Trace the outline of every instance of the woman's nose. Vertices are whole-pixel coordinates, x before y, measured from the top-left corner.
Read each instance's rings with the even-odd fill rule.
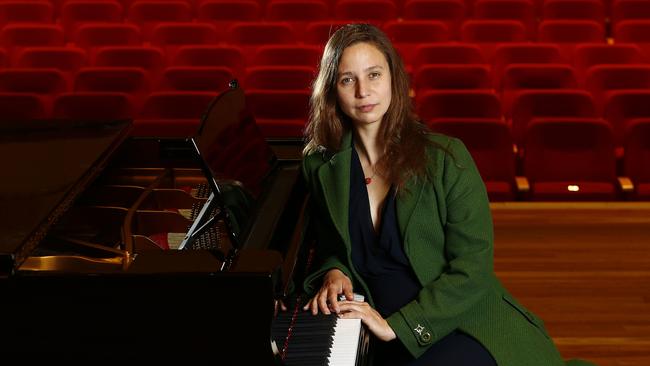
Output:
[[[363,98],[369,95],[369,91],[368,86],[366,81],[360,80],[356,83],[356,97],[359,98]]]

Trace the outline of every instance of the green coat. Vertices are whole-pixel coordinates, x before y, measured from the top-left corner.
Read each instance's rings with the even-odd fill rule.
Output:
[[[436,147],[429,152],[430,163],[428,167],[433,173],[433,182],[415,179],[407,183],[407,190],[397,198],[397,217],[405,252],[422,287],[418,297],[387,318],[398,338],[414,357],[421,355],[433,344],[452,331],[458,329],[472,336],[487,348],[500,366],[563,366],[564,362],[545,329],[541,320],[518,303],[499,282],[493,271],[493,225],[485,187],[469,153],[460,140],[437,134],[431,134],[431,139],[450,153]],[[316,270],[307,277],[304,285],[308,294],[313,294],[320,286],[322,275],[330,269],[338,268],[352,279],[355,292],[364,292],[372,305],[372,299],[366,285],[354,269],[351,260],[351,243],[348,229],[350,164],[351,160],[351,133],[347,132],[342,140],[342,149],[331,157],[319,151],[304,157],[303,170],[311,196],[311,223],[318,241],[314,265]]]

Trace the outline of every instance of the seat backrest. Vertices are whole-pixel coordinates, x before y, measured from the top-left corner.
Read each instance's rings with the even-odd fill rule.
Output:
[[[135,114],[134,102],[128,94],[116,92],[74,92],[60,94],[54,99],[53,114],[55,118],[98,120],[116,119],[133,118]]]
[[[73,33],[72,42],[78,46],[84,48],[92,48],[106,46],[137,46],[142,45],[142,35],[138,26],[133,24],[118,24],[96,23],[85,23],[78,26]]]
[[[195,91],[189,92],[172,91],[168,92],[156,92],[149,94],[146,98],[140,114],[140,118],[147,119],[190,119],[198,121],[209,105],[212,100],[218,93],[216,92],[203,92]]]
[[[434,64],[430,65],[424,65],[417,70],[414,79],[413,86],[416,92],[426,89],[488,89],[492,88],[492,78],[489,66],[477,64],[471,65],[445,64]]]
[[[22,92],[16,93],[0,92],[0,115],[3,120],[24,120],[41,119],[49,117],[49,109],[44,97],[34,93],[26,93]]]
[[[142,95],[149,92],[151,88],[151,82],[149,74],[143,69],[138,67],[87,67],[79,70],[75,76],[74,87],[74,91],[81,92],[119,92],[128,93],[134,95]]]
[[[0,92],[16,92],[33,93],[43,95],[53,95],[67,91],[68,87],[68,80],[62,71],[55,69],[44,69],[23,68],[19,69],[4,69],[0,70]]]
[[[447,90],[443,91],[437,90],[429,90],[418,94],[416,97],[416,106],[419,117],[426,121],[439,118],[490,118],[501,119],[501,112],[500,99],[494,91],[478,90]]]
[[[650,149],[650,119],[638,119],[631,122],[625,131],[624,146],[625,153],[624,158],[624,175],[630,177],[634,183],[650,183]]]
[[[646,90],[613,90],[608,93],[605,99],[605,104],[603,116],[613,127],[617,144],[621,146],[627,125],[631,120],[641,118],[650,118],[650,91]]]
[[[507,117],[511,117],[511,126],[515,143],[520,144],[523,142],[525,133],[531,120],[535,118],[546,117],[582,117],[595,118],[597,115],[596,108],[591,94],[583,90],[557,89],[559,90],[523,90],[517,93],[513,96],[512,111],[504,111]]]
[[[4,25],[8,23],[52,23],[54,19],[54,8],[52,4],[48,2],[38,1],[15,1],[6,1],[0,2],[0,25]]]
[[[160,90],[198,91],[210,91],[212,92],[226,89],[230,81],[234,78],[232,71],[228,67],[212,66],[172,66],[163,71],[161,83],[158,88]]]
[[[316,74],[316,68],[307,66],[259,66],[247,68],[247,74],[244,83],[244,88],[257,89],[284,90],[309,90]]]
[[[613,183],[616,179],[616,159],[614,149],[614,141],[611,127],[606,121],[599,119],[569,118],[534,119],[526,132],[524,147],[524,175],[533,183],[542,181],[549,182],[584,181]]]

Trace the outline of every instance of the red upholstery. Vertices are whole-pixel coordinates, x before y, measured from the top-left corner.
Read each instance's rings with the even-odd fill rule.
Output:
[[[54,69],[43,69],[21,68],[19,69],[4,69],[0,70],[0,92],[17,92],[32,93],[52,96],[59,93],[68,91],[68,81],[62,71]]]
[[[597,105],[601,107],[605,105],[606,93],[612,90],[631,89],[650,89],[650,65],[644,64],[616,65],[606,65],[597,65],[588,69],[585,78],[585,86],[588,91],[592,92],[597,102]]]
[[[142,97],[151,90],[151,82],[149,74],[143,69],[138,67],[87,67],[79,70],[76,75],[74,83],[74,90],[78,92],[120,92],[129,94],[135,97]]]
[[[75,28],[84,23],[102,22],[103,23],[121,23],[123,20],[123,15],[124,11],[122,6],[119,2],[109,1],[76,0],[64,3],[61,12],[60,22],[69,35]]]
[[[643,60],[640,49],[634,44],[615,44],[611,45],[603,44],[581,44],[576,47],[575,56],[575,65],[578,71],[585,72],[591,66],[602,64],[632,64],[643,63]]]
[[[159,48],[146,46],[107,46],[98,48],[93,60],[91,60],[91,66],[108,66],[131,67],[140,67],[149,71],[155,73],[165,66],[164,52]]]
[[[492,60],[495,48],[499,43],[518,42],[527,41],[529,38],[525,27],[522,22],[514,20],[467,20],[462,25],[460,31],[460,40],[464,42],[476,43],[480,46],[482,54],[488,61]]]
[[[650,19],[648,20],[626,20],[617,23],[614,28],[614,39],[618,42],[623,42],[636,43],[640,48],[646,60],[650,60]]]
[[[479,19],[506,20],[513,20],[522,22],[530,39],[534,39],[536,28],[536,16],[533,2],[528,0],[477,0],[474,4],[474,18]]]
[[[81,25],[74,31],[72,40],[77,46],[85,48],[90,48],[106,46],[137,46],[142,44],[142,36],[138,26],[131,24],[117,24],[95,23],[86,23]]]
[[[621,21],[628,20],[641,19],[646,20],[650,19],[650,2],[643,0],[615,0],[612,5],[612,22],[616,24]]]
[[[492,86],[492,80],[489,66],[478,64],[469,64],[465,65],[461,64],[433,64],[429,65],[424,65],[417,70],[412,87],[418,92],[427,89],[490,89]]]
[[[53,113],[53,117],[57,118],[99,120],[107,120],[116,119],[133,118],[135,114],[135,108],[132,100],[127,93],[111,92],[76,92],[59,94],[54,100]]]
[[[566,61],[561,55],[560,50],[557,45],[545,43],[511,43],[507,44],[498,45],[495,50],[494,61],[494,73],[495,78],[501,78],[504,69],[511,64],[552,64],[565,63]]]
[[[471,44],[453,43],[447,43],[443,44],[437,44],[421,45],[416,48],[413,62],[413,66],[416,70],[421,66],[427,64],[482,64],[486,63],[479,47]]]
[[[430,90],[419,93],[416,97],[417,112],[421,119],[428,122],[438,118],[488,118],[501,119],[500,103],[499,98],[495,92],[483,90],[447,90],[443,91],[435,90]]]
[[[9,23],[52,23],[54,19],[54,6],[48,2],[40,1],[15,1],[6,1],[0,2],[0,26]]]
[[[60,26],[52,24],[8,24],[1,29],[0,34],[0,43],[4,48],[21,47],[48,46],[64,46],[64,31]]]
[[[206,23],[192,23],[188,22],[178,23],[165,23],[158,24],[152,28],[151,44],[159,46],[171,46],[205,44],[214,44],[218,42],[217,34],[217,30],[214,25]]]
[[[617,199],[616,180],[616,164],[613,135],[610,125],[605,121],[597,119],[558,119],[537,119],[531,122],[526,134],[524,146],[524,175],[528,178],[531,185],[531,200],[543,201],[572,200],[581,201],[605,201]]]
[[[212,100],[218,94],[215,92],[187,92],[176,91],[172,92],[155,92],[150,94],[145,101],[139,117],[134,123],[134,129],[132,134],[138,136],[156,136],[179,137],[190,136],[194,134],[199,125],[201,116],[207,108]]]
[[[504,114],[510,118],[512,131],[515,143],[521,144],[529,124],[532,119],[542,117],[586,117],[593,118],[597,116],[596,109],[591,94],[582,90],[578,90],[557,89],[555,90],[522,90],[513,96],[512,111],[505,110]]]
[[[244,89],[291,90],[309,90],[316,75],[316,68],[305,66],[258,66],[247,69],[247,73],[244,84]]]
[[[630,178],[633,182],[635,186],[635,198],[642,200],[650,200],[650,119],[638,119],[631,121],[626,130],[624,142],[625,151],[624,162],[624,175]]]
[[[650,118],[650,91],[646,90],[615,90],[608,93],[605,102],[604,118],[609,121],[613,127],[614,131],[615,140],[619,145],[623,143],[623,138],[627,125],[631,120],[639,118]]]
[[[552,42],[560,44],[562,52],[567,59],[572,59],[577,45],[581,43],[585,43],[589,42],[594,43],[605,43],[605,30],[603,24],[590,20],[545,20],[539,23],[538,38],[538,42]]]
[[[265,45],[258,48],[250,64],[252,66],[269,66],[273,65],[280,66],[295,65],[317,67],[319,63],[322,54],[322,50],[319,46],[299,45]]]
[[[255,22],[247,23],[239,22],[232,25],[228,31],[228,36],[227,41],[233,44],[242,45],[253,45],[276,44],[287,44],[296,43],[296,36],[290,23],[286,22],[270,22],[262,23]]]
[[[330,18],[330,10],[327,3],[321,0],[273,0],[268,3],[266,11],[266,19],[270,21],[286,21],[297,22],[316,21],[328,19]]]
[[[265,136],[270,137],[301,137],[308,116],[310,92],[297,90],[292,91],[264,90],[249,89],[246,93],[247,102],[255,118],[260,129]],[[277,107],[282,105],[282,109]]]
[[[404,5],[403,15],[404,19],[423,20],[435,20],[444,22],[447,26],[450,32],[450,38],[457,40],[460,24],[465,18],[467,11],[465,4],[462,0],[407,0]]]
[[[176,66],[169,67],[163,72],[161,85],[158,89],[165,90],[194,91],[210,91],[214,92],[225,89],[233,78],[232,72],[229,68],[220,66]]]
[[[449,40],[449,32],[446,25],[442,22],[425,20],[408,20],[404,21],[389,21],[384,24],[384,30],[395,46],[398,49],[405,64],[412,64],[417,49],[421,44],[444,42]]]
[[[227,67],[233,72],[234,76],[243,77],[243,71],[244,59],[243,52],[240,47],[230,46],[207,45],[205,46],[181,46],[171,58],[171,66],[216,66]]]
[[[591,20],[603,25],[605,21],[605,6],[603,1],[599,0],[546,0],[543,4],[543,19],[550,20]]]
[[[319,21],[311,22],[306,26],[305,33],[304,42],[307,44],[324,46],[328,40],[331,35],[339,28],[344,25],[349,24],[349,21],[341,20],[332,20]]]
[[[16,66],[28,68],[53,68],[68,72],[75,71],[86,64],[87,55],[84,49],[68,47],[31,47],[20,50],[16,56]]]
[[[222,25],[233,22],[250,21],[256,21],[261,20],[262,10],[258,1],[236,0],[208,0],[200,3],[197,13],[197,19],[200,21],[212,21]]]
[[[152,29],[157,23],[166,22],[187,22],[191,21],[193,16],[191,7],[189,3],[184,1],[168,0],[163,0],[159,1],[153,0],[136,1],[127,9],[126,21],[132,23],[139,25],[145,37],[149,37]]]
[[[515,178],[515,155],[513,149],[513,143],[509,128],[504,121],[491,119],[481,120],[446,120],[442,119],[437,121],[430,126],[433,131],[460,138],[469,150],[485,183],[490,201],[509,201],[516,199]]]
[[[513,64],[506,67],[502,78],[497,78],[499,83],[495,86],[502,91],[502,109],[509,112],[512,108],[513,97],[520,91],[535,89],[576,89],[578,85],[574,70],[571,66],[564,64]]]
[[[398,10],[396,4],[391,0],[340,0],[335,4],[334,13],[334,18],[343,20],[358,21],[372,23],[379,26],[384,22],[397,18]]]
[[[49,117],[49,109],[44,97],[33,93],[10,93],[0,92],[0,114],[3,120],[22,120],[41,119]]]

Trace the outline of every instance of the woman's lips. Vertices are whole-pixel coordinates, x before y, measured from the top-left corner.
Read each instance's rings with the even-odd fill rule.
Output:
[[[369,105],[364,105],[357,107],[361,112],[366,113],[372,111],[377,104],[367,104]]]

